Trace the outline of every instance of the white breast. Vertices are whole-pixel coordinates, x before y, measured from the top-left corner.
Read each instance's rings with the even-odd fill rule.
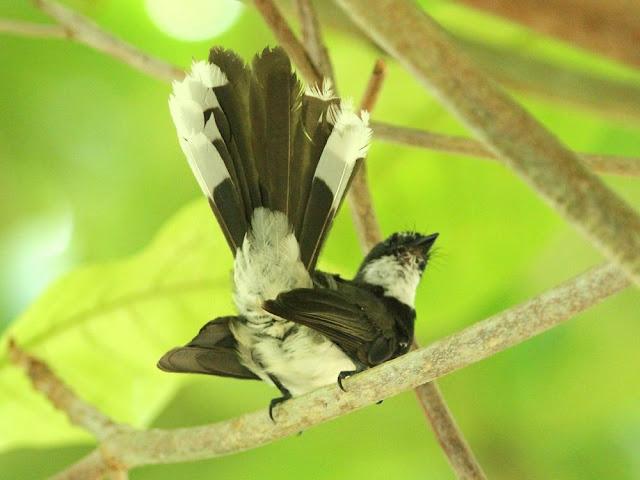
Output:
[[[296,332],[291,334],[283,342],[273,338],[268,341],[263,339],[254,345],[254,349],[261,357],[269,372],[277,377],[282,384],[295,396],[308,392],[322,386],[336,383],[339,374],[343,371],[352,371],[356,369],[355,365],[348,356],[344,354],[342,350],[322,335],[304,326],[299,326]]]

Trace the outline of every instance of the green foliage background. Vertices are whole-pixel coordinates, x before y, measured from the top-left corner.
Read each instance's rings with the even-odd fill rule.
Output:
[[[6,336],[13,335],[32,352],[46,359],[80,394],[117,420],[141,426],[178,427],[225,419],[266,405],[276,392],[263,384],[225,379],[168,375],[156,370],[155,361],[167,348],[186,342],[206,320],[230,311],[230,256],[178,146],[166,106],[170,85],[147,77],[103,55],[69,42],[0,37],[0,210],[1,328],[5,332],[0,344],[0,479],[39,479],[57,471],[90,449],[93,441],[34,392],[22,374],[6,362]],[[443,392],[490,478],[640,479],[639,295],[629,290],[545,335],[441,380]],[[439,249],[419,291],[417,336],[423,344],[453,332],[539,292],[603,260],[514,174],[495,163],[375,143],[369,157],[371,184],[384,232],[410,228],[440,232]],[[210,478],[453,478],[444,458],[410,391],[393,399],[260,449],[212,461],[136,469],[131,479]],[[76,0],[70,4],[97,20],[100,25],[151,53],[187,68],[191,58],[204,58],[212,42],[234,49],[246,58],[274,40],[255,12],[248,8],[229,31],[212,41],[185,43],[167,37],[150,23],[141,1],[109,0],[90,2]],[[444,1],[423,3],[438,20],[458,33],[599,74],[638,81],[639,77],[620,67]],[[24,223],[50,213],[62,202],[73,214],[73,233],[61,276],[33,303],[15,299],[15,252],[6,245],[29,245],[39,232],[21,228]],[[539,119],[575,150],[638,155],[640,125],[624,123],[587,111],[522,95],[518,98]],[[458,134],[466,131],[402,69],[390,62],[388,78],[374,118],[399,124]],[[331,30],[326,33],[342,93],[359,99],[378,51],[344,32]],[[350,276],[361,257],[347,208],[343,209],[324,253],[322,266]],[[0,0],[0,17],[43,20],[25,1]],[[608,183],[640,209],[639,180],[605,177]],[[36,267],[28,279],[34,284],[47,283]]]

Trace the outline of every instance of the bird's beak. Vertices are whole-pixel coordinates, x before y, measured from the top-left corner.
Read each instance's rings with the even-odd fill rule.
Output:
[[[432,234],[418,237],[413,243],[413,247],[417,250],[425,257],[432,247],[439,235],[437,232]]]

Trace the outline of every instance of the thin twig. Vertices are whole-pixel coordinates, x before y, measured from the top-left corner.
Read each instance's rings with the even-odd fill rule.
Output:
[[[0,33],[5,34],[9,34],[26,37],[39,38],[57,38],[62,39],[69,38],[67,31],[59,25],[49,25],[23,21],[0,19]]]
[[[129,468],[150,464],[172,463],[224,456],[255,448],[329,420],[426,383],[472,364],[520,343],[559,324],[627,287],[629,282],[622,271],[613,265],[604,265],[583,274],[518,306],[509,309],[419,350],[414,351],[347,379],[345,383],[346,393],[331,385],[290,400],[278,407],[275,412],[275,425],[270,419],[266,409],[214,424],[170,430],[157,429],[117,433],[106,439],[101,446],[102,456]],[[58,479],[84,478],[65,476]]]
[[[578,1],[560,0],[529,0],[525,2],[515,2],[511,0],[459,0],[464,4],[508,18],[540,32],[566,41],[578,46],[610,57],[635,67],[640,66],[640,49],[638,49],[638,41],[640,37],[640,7],[637,2],[625,0],[582,0]]]
[[[325,44],[312,0],[297,0],[296,3],[302,31],[303,44],[312,62],[323,77],[331,79],[335,93],[338,94],[333,67]]]
[[[486,479],[486,476],[472,451],[458,427],[441,393],[436,381],[432,381],[419,386],[415,390],[423,409],[436,433],[437,438],[458,478],[466,480]]]
[[[124,63],[148,75],[167,81],[183,78],[184,74],[181,69],[164,61],[147,54],[128,43],[121,40],[106,32],[86,17],[52,0],[33,0],[35,5],[41,10],[56,21],[63,29],[65,37],[88,46],[115,58]],[[44,31],[40,30],[41,37]],[[60,37],[57,33],[53,36]]]
[[[491,48],[464,41],[464,47],[471,49],[472,53],[492,68],[492,73],[498,73],[501,79],[508,78],[510,83],[522,84],[533,81],[532,85],[525,85],[525,89],[536,91],[540,83],[533,80],[538,76],[547,80],[553,77],[554,89],[545,88],[543,94],[561,95],[566,101],[568,95],[579,96],[574,100],[581,105],[587,105],[591,100],[599,102],[597,108],[610,110],[617,115],[639,117],[636,98],[640,99],[640,90],[634,85],[624,83],[612,84],[610,80],[598,80],[588,76],[575,77],[576,74],[561,70],[556,74],[549,72],[550,66],[545,64],[539,67],[535,60],[527,61],[521,57],[517,63],[520,67],[514,68],[514,61],[509,52],[504,50],[488,52]],[[489,158],[497,158],[477,141],[388,125],[383,123],[374,123],[375,138],[427,148]],[[139,69],[138,65],[145,65],[146,58],[153,59],[149,66],[161,65],[161,68],[144,68],[140,70],[153,78],[163,80],[180,79],[183,74],[180,68],[153,57],[118,40],[112,41],[108,34],[96,35],[92,43],[87,45],[105,54]],[[48,25],[10,20],[0,20],[0,32],[37,38],[58,38],[78,40],[68,33],[74,30],[73,26]],[[637,159],[610,155],[581,154],[583,161],[597,172],[633,176],[640,175],[640,168]],[[500,59],[510,71],[500,75],[500,68],[495,65],[496,59]],[[136,62],[126,61],[129,55],[140,56]],[[107,41],[109,46],[96,46],[95,42]],[[558,83],[557,77],[566,80]],[[494,60],[486,60],[487,55]],[[168,77],[166,71],[172,72]]]
[[[640,89],[635,83],[591,74],[548,62],[534,57],[524,55],[511,50],[464,39],[458,37],[457,40],[486,70],[506,84],[522,91],[539,95],[554,101],[591,109],[618,119],[636,121],[640,120]],[[0,20],[0,33],[18,35],[24,37],[70,39],[68,30],[59,25],[45,25],[14,20]],[[129,50],[124,42],[112,43],[110,50],[98,49],[120,61],[134,52],[129,51],[121,52],[122,45]],[[155,78],[167,80],[165,73],[169,64],[159,59],[154,60],[166,66],[160,69],[146,69],[141,71]],[[145,64],[145,57],[153,58],[144,52],[136,50],[141,57],[138,63]],[[180,68],[173,65],[172,69],[178,79],[182,74]],[[333,11],[327,18],[334,19],[336,15]],[[321,3],[317,5],[320,9],[326,5]],[[554,88],[547,88],[551,81]],[[101,41],[102,37],[94,40]]]
[[[469,138],[441,134],[429,131],[397,126],[380,122],[372,122],[372,128],[374,132],[374,137],[379,140],[433,150],[483,158],[491,160],[499,160],[498,156],[486,147],[479,141]],[[640,176],[640,158],[619,156],[591,154],[575,152],[588,167],[600,173],[628,176]]]
[[[362,161],[352,181],[348,196],[352,217],[362,250],[365,254],[370,251],[373,246],[382,240],[382,232],[375,214],[372,197],[367,182],[367,161]],[[360,105],[361,110],[372,111],[378,98],[386,73],[386,66],[382,60],[378,60],[375,65]]]
[[[52,404],[67,415],[71,423],[80,427],[91,433],[98,439],[103,439],[117,431],[128,428],[123,425],[118,424],[99,411],[94,407],[80,398],[43,362],[20,349],[14,340],[10,338],[8,347],[10,359],[14,364],[23,368],[30,379],[35,389],[45,395]]]
[[[322,83],[322,77],[315,66],[310,59],[304,47],[295,36],[277,7],[272,0],[254,0],[254,4],[267,24],[274,33],[279,43],[285,50],[307,82],[312,85]]]
[[[405,0],[337,0],[363,30],[393,55],[426,86],[433,90],[466,125],[497,155],[510,166],[562,215],[573,224],[598,248],[625,271],[636,284],[640,286],[640,216],[623,200],[582,164],[576,155],[565,148],[562,143],[489,79],[479,72],[448,36],[445,31],[414,2]]]
[[[107,460],[103,455],[100,448],[92,452],[71,466],[50,478],[50,480],[97,480],[101,479],[112,471]]]

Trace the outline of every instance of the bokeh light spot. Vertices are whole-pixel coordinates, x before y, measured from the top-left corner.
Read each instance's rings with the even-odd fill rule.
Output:
[[[156,26],[165,33],[177,39],[187,41],[199,41],[209,39],[217,36],[229,29],[236,21],[244,8],[243,4],[237,0],[145,0],[146,9],[151,19]]]

